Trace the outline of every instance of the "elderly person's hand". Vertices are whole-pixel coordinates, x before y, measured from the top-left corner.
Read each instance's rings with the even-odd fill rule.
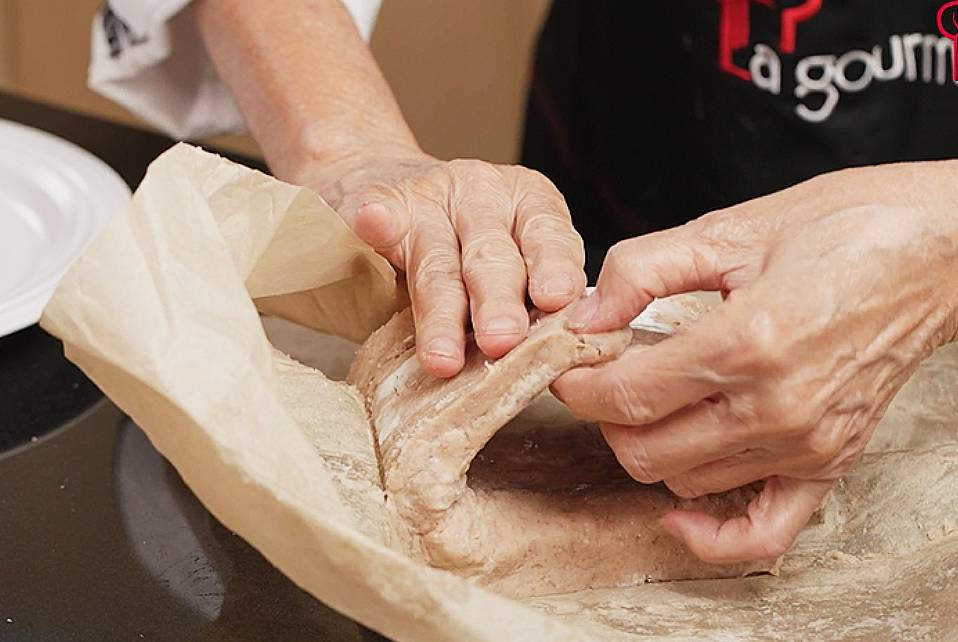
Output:
[[[426,372],[438,376],[452,376],[463,367],[466,325],[471,320],[478,347],[493,359],[504,354],[526,337],[529,319],[525,304],[527,292],[535,306],[547,312],[560,309],[582,294],[585,288],[584,249],[562,196],[545,176],[519,166],[495,165],[476,160],[440,161],[413,148],[382,148],[316,166],[313,175],[300,173],[298,181],[316,188],[364,240],[405,272],[417,329],[417,355]]]
[[[554,383],[554,392],[578,415],[597,421],[621,464],[640,482],[664,481],[678,496],[694,497],[768,480],[744,517],[722,522],[705,514],[675,511],[664,517],[663,526],[705,561],[724,563],[777,556],[787,549],[836,481],[860,456],[892,398],[923,358],[956,336],[958,291],[958,163],[942,162],[848,170],[819,177],[787,190],[712,214],[679,228],[619,243],[608,256],[594,294],[577,308],[570,323],[587,332],[623,327],[654,298],[699,289],[722,291],[725,301],[684,332],[608,364],[571,371]]]
[[[470,321],[480,348],[488,357],[500,357],[528,334],[527,295],[541,310],[552,311],[571,303],[585,290],[584,249],[560,192],[541,174],[521,167],[496,165],[475,160],[443,162],[422,152],[404,119],[390,89],[343,4],[337,0],[267,3],[238,0],[197,0],[190,5],[211,60],[237,102],[272,171],[279,178],[316,189],[360,236],[405,273],[417,329],[417,353],[425,372],[446,378],[459,372],[464,364],[465,335]]]

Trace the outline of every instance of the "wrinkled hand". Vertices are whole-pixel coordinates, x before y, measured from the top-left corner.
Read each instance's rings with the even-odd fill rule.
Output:
[[[785,191],[711,214],[682,227],[622,242],[610,251],[593,296],[581,303],[570,322],[588,332],[623,327],[654,298],[699,289],[722,291],[725,300],[685,332],[608,364],[571,371],[554,383],[554,391],[577,415],[599,421],[605,438],[631,476],[644,483],[663,481],[679,496],[696,497],[767,479],[763,492],[749,506],[747,516],[723,522],[703,514],[673,511],[662,525],[705,561],[724,563],[773,557],[784,552],[823,500],[834,481],[858,459],[890,401],[921,360],[937,347],[955,338],[958,279],[958,197],[954,197],[955,163],[923,163],[845,171],[819,177]]]
[[[479,348],[493,359],[506,353],[526,336],[529,323],[525,303],[527,293],[538,308],[552,312],[570,303],[585,290],[584,253],[581,239],[574,229],[563,197],[545,176],[522,167],[495,165],[475,160],[441,161],[417,151],[405,149],[372,155],[356,155],[327,166],[305,183],[315,186],[361,238],[405,272],[417,329],[417,355],[424,369],[432,375],[446,377],[456,374],[463,367],[466,326],[471,318]]]

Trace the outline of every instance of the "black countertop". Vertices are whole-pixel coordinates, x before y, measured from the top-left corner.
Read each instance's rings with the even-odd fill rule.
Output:
[[[243,540],[223,527],[203,508],[167,462],[153,449],[142,432],[105,398],[87,378],[63,358],[61,344],[35,325],[0,340],[0,641],[24,642],[74,640],[103,642],[127,640],[216,641],[385,640],[340,615],[296,587]],[[82,146],[112,166],[132,188],[141,180],[150,161],[173,143],[171,139],[0,93],[0,117],[43,129]],[[224,154],[262,169],[262,164]]]

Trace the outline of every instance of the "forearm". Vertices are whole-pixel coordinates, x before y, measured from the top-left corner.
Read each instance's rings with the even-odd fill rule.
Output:
[[[272,171],[281,179],[302,183],[314,179],[315,169],[372,148],[419,149],[387,84],[346,10],[339,0],[288,0],[278,3],[249,0],[201,0],[195,4],[195,18],[206,47],[216,69],[233,94]]]

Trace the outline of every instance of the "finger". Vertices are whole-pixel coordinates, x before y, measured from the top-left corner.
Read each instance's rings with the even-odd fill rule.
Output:
[[[662,419],[684,407],[698,402],[720,390],[723,377],[719,374],[720,363],[713,367],[713,357],[718,345],[710,337],[721,325],[716,320],[720,311],[716,310],[684,332],[651,346],[634,346],[617,359],[599,366],[578,368],[568,371],[552,384],[553,393],[579,418],[629,426],[648,424]]]
[[[603,435],[622,466],[636,480],[645,483],[653,483],[686,473],[704,464],[741,452],[748,442],[749,436],[736,418],[729,413],[725,402],[716,403],[706,400],[680,410],[659,421],[640,426],[628,426],[604,423],[600,425]]]
[[[458,191],[453,202],[453,219],[462,248],[462,274],[468,295],[477,346],[488,356],[494,358],[501,356],[517,345],[528,334],[529,318],[525,305],[526,269],[512,235],[514,213],[511,193],[503,188],[502,178],[493,167],[473,170],[481,175]],[[486,181],[482,180],[484,174],[494,174]]]
[[[564,198],[551,182],[539,173],[525,171],[518,176],[515,237],[519,245],[528,273],[530,297],[537,308],[549,312],[557,310],[573,302],[585,291],[586,279],[584,271],[585,253],[582,239],[573,226],[571,216]]]
[[[833,482],[798,480],[774,476],[766,482],[762,491],[750,502],[746,515],[724,521],[700,512],[677,510],[669,512],[662,520],[663,528],[686,545],[691,552],[707,563],[728,564],[756,560],[777,558],[787,551],[802,528],[821,505]]]
[[[373,188],[364,194],[365,201],[348,220],[354,232],[366,243],[401,269],[406,268],[402,242],[410,230],[411,212],[409,204],[401,193],[385,187],[383,188]]]
[[[721,290],[722,277],[715,247],[695,234],[693,227],[683,226],[627,240],[614,245],[607,255],[594,292],[574,312],[570,318],[570,326],[585,332],[599,332],[624,327],[654,299],[695,290]]]
[[[664,478],[666,486],[675,494],[683,498],[695,498],[710,494],[718,493],[741,487],[782,472],[782,468],[775,462],[771,460],[772,454],[762,449],[750,449],[723,458],[714,460],[680,474]]]
[[[408,241],[407,277],[416,329],[417,356],[425,372],[433,376],[448,377],[457,374],[464,366],[465,325],[467,321],[467,298],[462,280],[458,241],[447,216],[424,211]],[[423,203],[416,206],[424,210],[434,206]]]

